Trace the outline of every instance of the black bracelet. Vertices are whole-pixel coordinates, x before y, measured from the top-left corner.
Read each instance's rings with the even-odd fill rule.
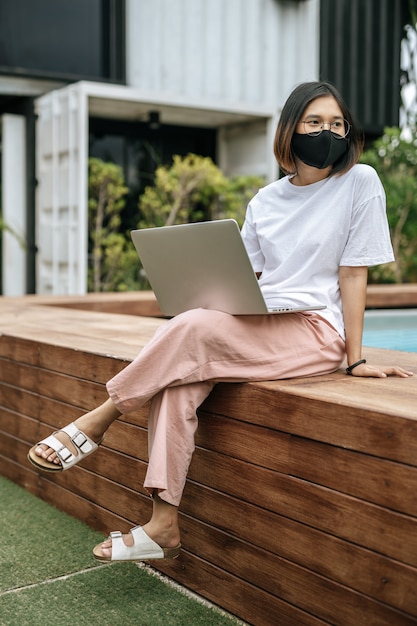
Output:
[[[366,363],[366,359],[362,359],[358,361],[351,365],[346,368],[346,372],[348,375],[352,375],[352,370],[356,367],[362,364]]]

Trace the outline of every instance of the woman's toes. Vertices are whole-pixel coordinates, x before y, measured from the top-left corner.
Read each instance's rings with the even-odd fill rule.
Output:
[[[112,550],[112,540],[109,536],[100,546],[100,549],[103,556],[107,558],[111,558]],[[124,535],[123,536],[123,540],[126,546],[133,546],[133,539],[132,535],[129,533]]]
[[[51,463],[59,464],[60,462],[54,450],[50,448],[46,448],[41,445],[35,449],[35,454],[38,456]]]
[[[42,446],[38,446],[35,451],[36,454],[46,460],[48,460],[51,455],[51,451],[52,452],[50,448],[46,448]]]
[[[111,549],[112,543],[111,539],[107,539],[104,543],[101,544],[101,549],[103,556],[107,557],[111,557]]]

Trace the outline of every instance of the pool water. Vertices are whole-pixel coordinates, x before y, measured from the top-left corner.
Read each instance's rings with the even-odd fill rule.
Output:
[[[417,309],[407,309],[403,310],[388,310],[366,311],[365,315],[363,341],[363,346],[374,347],[411,352],[417,352]]]

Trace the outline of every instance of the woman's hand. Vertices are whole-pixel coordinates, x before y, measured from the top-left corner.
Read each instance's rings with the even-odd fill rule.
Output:
[[[397,366],[384,366],[380,367],[371,365],[366,363],[364,363],[355,367],[351,372],[352,376],[362,377],[366,377],[385,378],[389,376],[396,376],[406,378],[414,375],[413,372],[409,371]]]
[[[341,266],[339,269],[339,283],[341,292],[346,335],[346,352],[348,363],[355,365],[350,372],[351,376],[364,377],[385,378],[389,376],[396,376],[404,378],[413,376],[413,372],[409,371],[397,366],[374,366],[366,363],[361,363],[363,322],[366,300],[367,278],[368,268],[363,266]],[[356,364],[358,360],[360,363]]]

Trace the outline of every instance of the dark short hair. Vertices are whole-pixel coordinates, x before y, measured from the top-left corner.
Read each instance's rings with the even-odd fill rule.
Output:
[[[280,168],[285,174],[296,173],[295,159],[291,144],[292,137],[306,107],[314,100],[321,97],[331,96],[335,99],[341,110],[344,118],[348,121],[351,127],[347,137],[349,144],[348,150],[336,163],[331,171],[331,175],[344,173],[357,163],[363,149],[364,142],[363,133],[337,89],[331,83],[319,81],[302,83],[294,89],[283,106],[275,135],[274,146],[274,153]]]

